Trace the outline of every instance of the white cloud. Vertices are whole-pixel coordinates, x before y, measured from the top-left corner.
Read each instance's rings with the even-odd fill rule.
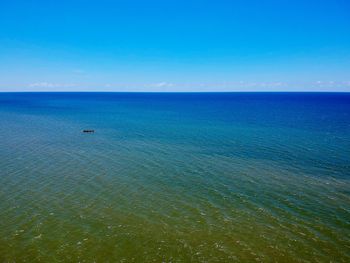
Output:
[[[350,82],[346,81],[337,81],[331,80],[329,81],[317,81],[313,83],[311,83],[311,85],[313,84],[314,86],[322,88],[343,88],[345,86],[349,86],[350,84]]]
[[[71,83],[41,82],[37,82],[26,85],[31,90],[61,91],[68,90],[91,90],[126,91],[165,91],[163,92],[172,91],[278,91],[299,90],[300,87],[306,87],[310,90],[314,91],[319,90],[321,91],[326,90],[339,90],[348,89],[350,86],[350,81],[323,80],[307,81],[294,81],[290,82],[276,81],[242,81],[201,82],[178,82],[174,83],[165,81],[145,84],[147,83],[115,83],[111,82],[101,83],[81,83],[77,84]]]
[[[75,87],[76,85],[77,84],[69,83],[64,83],[66,84],[58,83],[42,82],[35,82],[37,83],[33,83],[29,84],[29,87],[50,88],[64,87],[62,88],[71,87]]]
[[[173,87],[175,85],[172,83],[164,82],[160,82],[158,83],[154,83],[148,86],[152,87],[159,88],[169,87]]]

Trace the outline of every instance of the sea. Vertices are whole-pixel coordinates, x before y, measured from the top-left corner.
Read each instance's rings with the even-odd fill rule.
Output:
[[[106,92],[68,93],[42,92],[20,93],[0,93],[0,262],[327,262],[350,262],[350,93],[110,93]],[[87,129],[95,132],[83,133]]]

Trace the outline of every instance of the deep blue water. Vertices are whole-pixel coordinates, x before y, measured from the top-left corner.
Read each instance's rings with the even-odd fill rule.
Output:
[[[45,117],[73,123],[78,126],[77,133],[83,128],[94,128],[99,135],[118,136],[125,138],[145,138],[149,140],[161,141],[200,147],[204,145],[202,150],[226,156],[234,156],[241,155],[251,158],[275,160],[288,163],[292,162],[296,165],[310,165],[310,167],[323,167],[327,176],[347,176],[349,167],[350,131],[350,93],[2,93],[0,97],[0,114],[8,113],[12,117],[22,114]]]

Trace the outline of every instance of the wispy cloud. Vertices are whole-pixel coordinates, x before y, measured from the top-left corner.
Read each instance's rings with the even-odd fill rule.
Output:
[[[41,82],[35,82],[37,83],[33,83],[29,84],[29,87],[34,88],[60,88],[75,87],[76,85],[77,84],[69,83],[59,83]]]
[[[217,82],[179,82],[175,83],[162,81],[164,82],[159,82],[144,84],[143,85],[137,84],[132,85],[126,84],[122,87],[127,88],[138,89],[142,90],[142,86],[145,90],[156,91],[208,91],[217,90],[222,91],[254,89],[275,89],[289,86],[288,83],[279,81],[273,82],[259,82],[239,81],[231,82],[227,81]],[[109,88],[111,87],[115,88],[119,85],[113,84],[104,84],[104,87]]]
[[[54,90],[90,90],[127,91],[157,91],[161,92],[178,91],[184,92],[189,91],[284,91],[282,90],[296,91],[306,87],[311,91],[322,91],[345,90],[349,89],[350,85],[350,81],[323,80],[307,81],[291,81],[287,82],[279,81],[245,81],[240,81],[205,82],[166,82],[166,81],[151,83],[88,83],[70,83],[46,82],[47,81],[31,83],[26,86],[31,90],[43,90],[47,91]]]
[[[319,80],[311,84],[317,87],[324,88],[342,88],[350,86],[350,81],[323,81]]]
[[[145,85],[147,86],[157,88],[165,88],[174,87],[175,85],[175,84],[167,82],[159,82],[157,83],[153,83],[149,85]]]

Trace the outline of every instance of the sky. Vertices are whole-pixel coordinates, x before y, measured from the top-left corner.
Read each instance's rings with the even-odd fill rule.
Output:
[[[345,0],[243,0],[137,0],[61,1],[0,0],[0,91],[186,91],[350,91],[350,0]]]

